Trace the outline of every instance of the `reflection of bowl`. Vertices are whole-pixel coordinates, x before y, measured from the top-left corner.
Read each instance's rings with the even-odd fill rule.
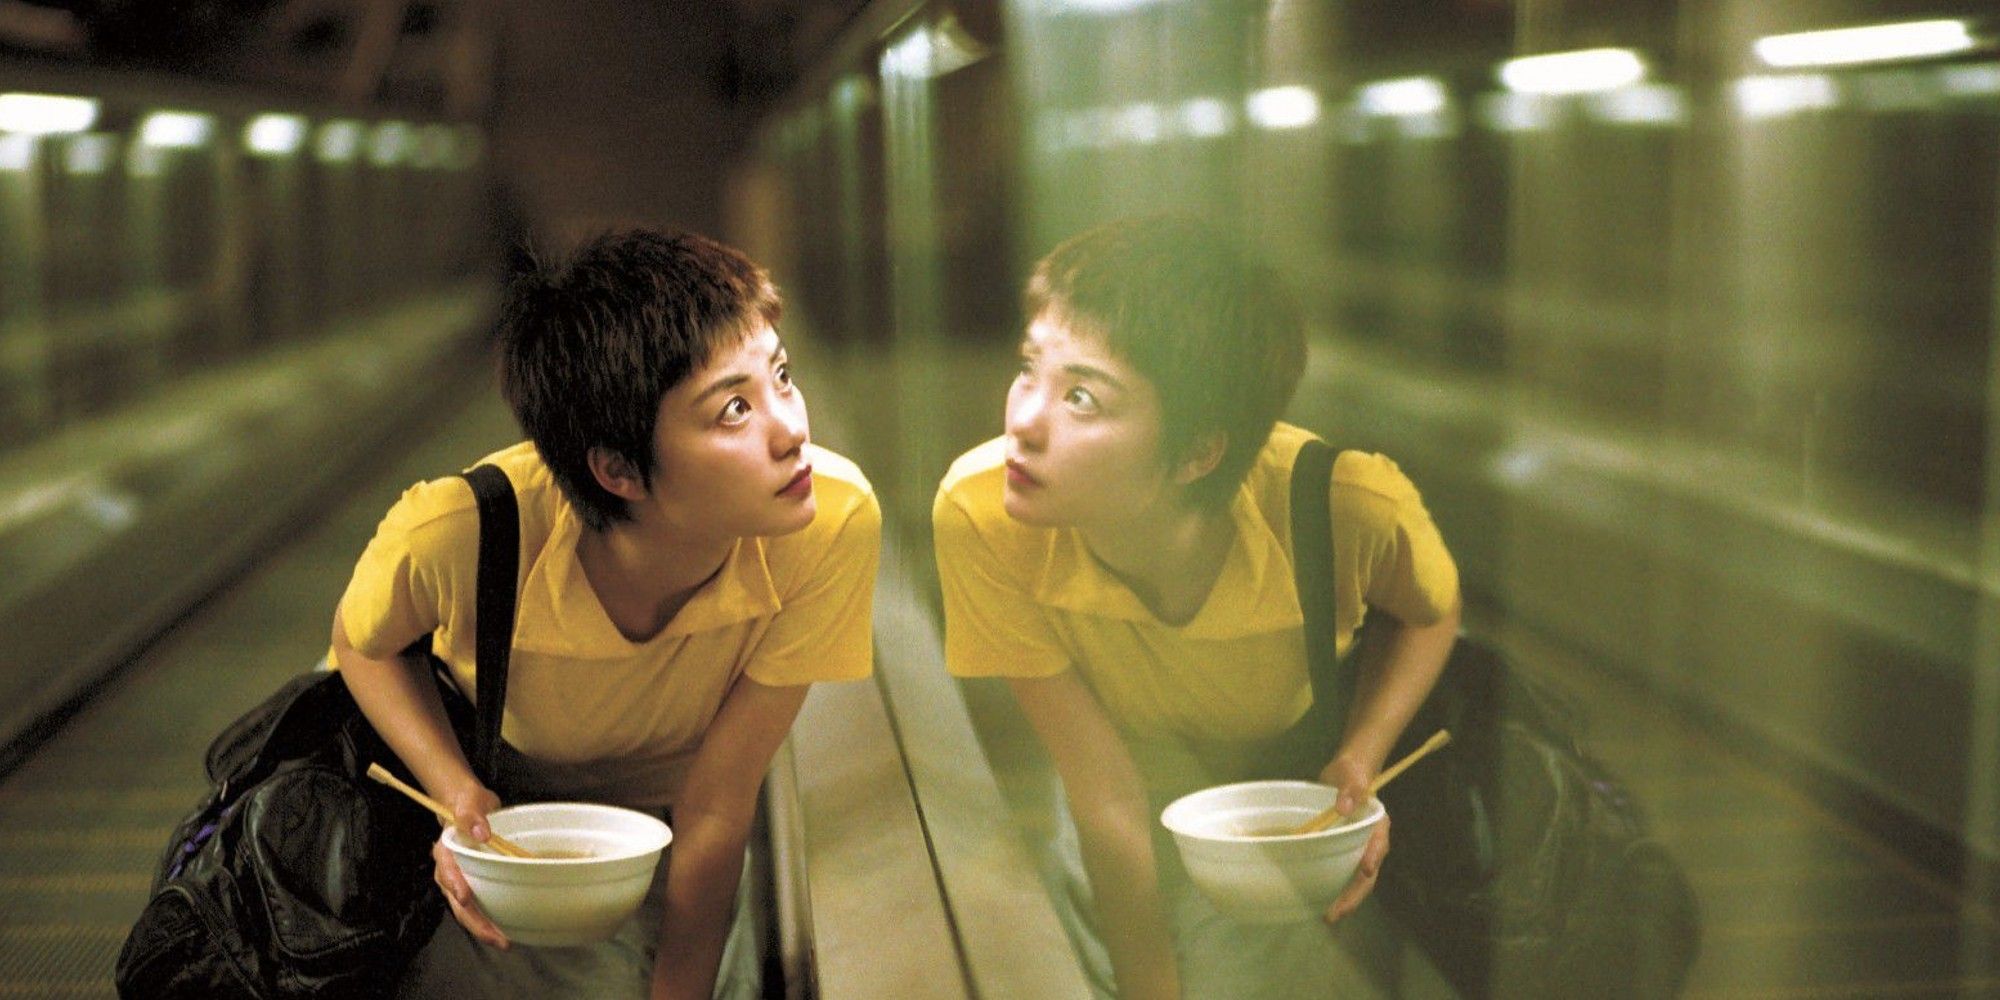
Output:
[[[1161,814],[1161,822],[1171,831],[1192,881],[1221,912],[1245,922],[1278,923],[1319,917],[1351,880],[1375,825],[1387,815],[1379,800],[1370,800],[1349,823],[1304,835],[1268,835],[1299,827],[1336,801],[1337,791],[1331,787],[1307,781],[1267,780],[1218,786],[1191,793],[1172,802]]]
[[[651,815],[619,807],[580,803],[537,803],[499,809],[487,817],[493,831],[538,856],[526,859],[505,856],[462,840],[454,827],[446,829],[443,840],[465,875],[480,907],[513,942],[532,945],[574,945],[606,940],[640,904],[652,880],[661,853],[673,836],[666,824]]]

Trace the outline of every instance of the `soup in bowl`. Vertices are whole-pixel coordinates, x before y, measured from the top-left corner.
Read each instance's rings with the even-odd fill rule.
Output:
[[[1379,800],[1370,799],[1342,824],[1309,834],[1290,833],[1333,804],[1338,792],[1329,786],[1307,781],[1269,780],[1237,783],[1200,790],[1175,800],[1162,811],[1161,822],[1172,834],[1184,866],[1197,888],[1224,914],[1248,923],[1279,923],[1318,918],[1351,881],[1375,826],[1387,817]]]
[[[649,814],[613,806],[583,803],[536,803],[499,809],[487,816],[490,828],[536,857],[513,858],[461,838],[456,828],[447,828],[442,839],[468,880],[477,903],[511,941],[526,945],[569,946],[607,940],[641,903],[672,834],[666,823]]]

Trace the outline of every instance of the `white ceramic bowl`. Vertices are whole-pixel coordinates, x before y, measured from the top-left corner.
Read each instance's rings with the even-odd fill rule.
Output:
[[[605,940],[636,910],[649,887],[662,852],[673,836],[666,824],[651,815],[619,807],[582,803],[536,803],[499,809],[487,817],[492,830],[538,856],[529,860],[505,856],[463,841],[455,828],[447,828],[442,839],[464,873],[481,908],[513,942],[531,945],[580,945]]]
[[[1387,815],[1379,801],[1370,801],[1355,820],[1323,831],[1301,835],[1262,836],[1256,832],[1297,828],[1334,802],[1338,793],[1331,787],[1308,781],[1268,780],[1218,786],[1191,793],[1172,802],[1162,811],[1161,822],[1172,833],[1185,868],[1195,885],[1221,912],[1246,923],[1279,923],[1319,918],[1352,878],[1375,825]]]

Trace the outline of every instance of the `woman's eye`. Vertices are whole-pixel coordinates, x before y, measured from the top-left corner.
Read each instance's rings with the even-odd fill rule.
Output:
[[[1088,389],[1081,387],[1073,387],[1064,394],[1064,400],[1074,407],[1085,412],[1094,412],[1100,407],[1097,399]]]
[[[789,362],[783,362],[778,365],[775,374],[777,382],[782,386],[789,386],[793,384],[793,374]]]
[[[733,397],[726,402],[719,415],[719,422],[728,425],[740,424],[746,419],[750,411],[750,407],[746,400],[740,397]]]

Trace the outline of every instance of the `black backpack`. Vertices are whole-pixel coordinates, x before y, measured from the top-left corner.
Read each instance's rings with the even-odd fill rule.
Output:
[[[1394,849],[1376,890],[1386,912],[1410,935],[1458,990],[1472,997],[1651,998],[1677,995],[1698,950],[1700,920],[1686,876],[1648,829],[1638,802],[1583,748],[1581,716],[1570,700],[1514,667],[1494,647],[1462,634],[1435,689],[1389,757],[1397,760],[1441,727],[1452,731],[1452,744],[1384,789],[1381,797],[1392,821]],[[1305,724],[1322,732],[1339,731],[1332,713],[1349,705],[1355,678],[1334,659],[1334,597],[1328,489],[1335,454],[1324,442],[1310,441],[1294,465],[1291,495],[1295,564],[1316,708]],[[1357,649],[1379,638],[1363,635]]]
[[[370,763],[382,763],[407,781],[410,775],[362,714],[339,672],[320,670],[295,678],[219,734],[205,756],[212,790],[173,832],[156,875],[151,896],[124,943],[115,968],[118,992],[125,1000],[332,998],[390,996],[406,965],[431,937],[447,908],[432,879],[431,849],[440,827],[430,812],[365,776]],[[519,532],[514,494],[504,472],[482,465],[465,474],[478,497],[481,528],[477,584],[478,709],[474,709],[432,659],[440,693],[460,742],[474,746],[473,766],[491,787],[514,611]]]

